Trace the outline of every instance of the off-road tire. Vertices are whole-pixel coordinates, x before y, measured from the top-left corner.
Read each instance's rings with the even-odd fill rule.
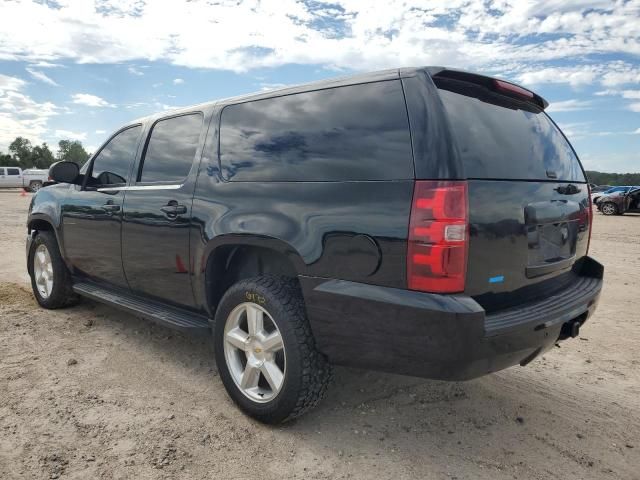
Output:
[[[282,423],[298,417],[317,405],[324,396],[333,377],[332,368],[323,355],[317,351],[312,333],[307,318],[302,294],[297,280],[286,277],[264,275],[239,281],[228,289],[219,303],[215,317],[215,325],[213,335],[216,361],[220,377],[229,395],[242,411],[261,422],[272,424]],[[265,403],[258,403],[247,397],[239,388],[234,381],[227,365],[224,350],[224,334],[226,321],[233,309],[249,299],[255,299],[270,315],[280,331],[286,354],[286,366],[282,388],[275,398]]]
[[[31,278],[32,289],[35,297],[40,306],[47,309],[58,309],[76,304],[79,300],[79,296],[73,292],[71,276],[61,256],[55,235],[50,231],[39,231],[34,238],[30,249],[28,258],[29,266],[28,270]],[[50,295],[45,298],[41,295],[37,287],[34,270],[34,255],[38,247],[43,244],[47,247],[53,268],[53,286]]]

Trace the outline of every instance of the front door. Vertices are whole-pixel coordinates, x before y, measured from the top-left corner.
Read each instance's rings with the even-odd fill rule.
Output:
[[[20,169],[16,167],[8,167],[5,169],[7,184],[7,186],[12,187],[23,187],[23,176]]]
[[[196,176],[192,172],[197,170],[197,161],[200,157],[202,143],[204,139],[203,115],[198,112],[158,120],[152,127],[142,156],[135,169],[131,184],[127,189],[124,208],[122,241],[123,247],[123,265],[129,285],[133,292],[145,295],[182,306],[190,307],[195,305],[191,284],[191,271],[189,245],[190,217]]]
[[[122,267],[121,242],[122,209],[127,180],[137,152],[142,126],[138,125],[120,131],[107,143],[93,159],[87,170],[85,184],[81,186],[71,186],[62,207],[62,226],[65,255],[72,266],[74,275],[89,277],[94,280],[126,288],[127,284]]]

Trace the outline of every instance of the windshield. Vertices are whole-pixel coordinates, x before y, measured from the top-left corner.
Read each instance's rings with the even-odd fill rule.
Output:
[[[610,193],[620,192],[624,192],[628,191],[630,187],[614,187],[609,189],[604,192],[605,193],[609,194]]]

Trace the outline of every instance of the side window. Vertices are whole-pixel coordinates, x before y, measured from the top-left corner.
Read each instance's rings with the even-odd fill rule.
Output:
[[[17,168],[7,168],[7,175],[9,175],[18,176],[20,173],[19,169]]]
[[[395,80],[341,87],[289,95],[227,106],[222,110],[220,134],[220,156],[224,177],[232,181],[323,181],[413,179],[413,163],[406,107],[400,82]]]
[[[113,186],[122,186],[126,184],[128,175],[131,165],[135,158],[139,139],[142,127],[138,125],[127,129],[121,132],[116,136],[110,140],[108,144],[102,149],[94,159],[91,168],[91,175],[88,181],[89,185],[102,187]]]
[[[138,179],[139,182],[182,182],[188,175],[193,163],[198,147],[203,121],[202,113],[179,116],[158,121],[152,128]]]

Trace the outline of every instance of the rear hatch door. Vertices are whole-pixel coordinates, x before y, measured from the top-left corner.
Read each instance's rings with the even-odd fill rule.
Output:
[[[471,75],[467,78],[457,75],[453,77],[434,76],[465,176],[468,180],[470,236],[466,289],[488,311],[509,307],[544,296],[569,284],[575,264],[586,254],[588,241],[589,195],[584,172],[572,147],[559,129],[543,110],[546,103],[536,96],[529,98],[519,92],[493,88],[497,83],[492,79]]]

